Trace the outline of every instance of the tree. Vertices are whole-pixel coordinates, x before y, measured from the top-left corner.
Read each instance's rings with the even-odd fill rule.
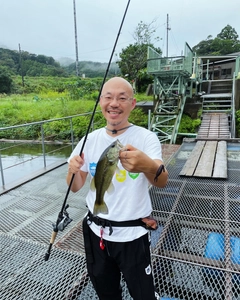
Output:
[[[192,50],[198,54],[199,55],[208,55],[206,54],[211,53],[211,45],[213,41],[212,37],[213,36],[209,35],[206,40],[204,40],[200,42],[196,45],[194,46]]]
[[[9,73],[8,75],[7,69],[4,67],[0,67],[0,93],[5,93],[7,94],[11,92],[12,84],[13,82],[11,77]]]
[[[226,25],[217,36],[216,38],[212,39],[212,36],[208,36],[208,38],[207,39],[200,42],[195,46],[193,47],[193,51],[197,53],[197,55],[224,55],[229,54],[240,51],[240,42],[238,39],[238,35],[235,29],[229,25]]]
[[[21,59],[22,63],[20,67],[19,52],[7,49],[0,48],[0,66],[5,67],[9,73],[13,75],[36,76],[65,76],[67,75],[64,69],[60,65],[59,63],[55,61],[52,57],[48,57],[43,55],[39,55],[31,54],[26,51],[21,51]]]
[[[229,25],[225,26],[222,30],[217,36],[217,38],[218,38],[222,40],[229,40],[236,41],[237,43],[238,39],[238,35],[235,29]]]
[[[122,51],[119,55],[121,59],[117,62],[122,74],[127,77],[130,81],[134,81],[137,91],[139,86],[139,79],[140,71],[143,70],[146,72],[147,62],[147,50],[149,45],[154,49],[161,54],[162,52],[160,48],[155,48],[152,42],[154,34],[155,34],[156,30],[153,25],[154,21],[148,24],[146,24],[141,21],[137,26],[133,34],[133,36],[135,43],[128,46],[124,49]],[[157,36],[154,40],[158,40]]]

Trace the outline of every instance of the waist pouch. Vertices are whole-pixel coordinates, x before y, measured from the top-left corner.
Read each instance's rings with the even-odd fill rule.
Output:
[[[141,226],[149,230],[156,230],[158,226],[157,221],[153,218],[150,216],[147,217],[134,220],[124,221],[114,221],[101,218],[97,216],[95,216],[89,211],[86,217],[88,225],[89,223],[90,225],[93,221],[96,225],[100,226],[104,227],[102,228],[109,227],[109,235],[111,235],[113,231],[112,227],[130,227]]]

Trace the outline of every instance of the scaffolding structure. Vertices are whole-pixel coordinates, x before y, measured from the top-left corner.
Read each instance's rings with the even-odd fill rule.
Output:
[[[153,87],[155,100],[154,103],[154,110],[150,128],[153,131],[157,134],[161,142],[167,142],[174,144],[176,141],[178,130],[187,96],[191,97],[192,85],[191,77],[193,72],[193,52],[186,42],[185,49],[185,55],[176,57],[166,57],[162,58],[155,50],[150,47],[148,49],[148,63],[147,67],[148,73],[154,76],[154,82]]]

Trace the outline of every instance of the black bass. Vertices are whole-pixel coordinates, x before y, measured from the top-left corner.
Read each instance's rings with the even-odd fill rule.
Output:
[[[93,191],[97,190],[96,191],[96,198],[93,211],[93,214],[96,215],[100,213],[104,214],[108,214],[108,208],[104,200],[104,195],[107,190],[109,193],[113,192],[114,188],[112,181],[113,176],[115,172],[118,168],[117,166],[119,159],[119,152],[123,147],[118,139],[109,146],[105,149],[100,158],[97,164],[96,169],[95,175],[92,180],[89,188]]]

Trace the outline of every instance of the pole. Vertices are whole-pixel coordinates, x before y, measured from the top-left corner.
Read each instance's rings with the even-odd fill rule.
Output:
[[[24,88],[24,79],[22,67],[22,58],[21,51],[20,42],[19,45],[19,61],[21,73],[22,81],[22,85]]]
[[[49,259],[51,251],[52,246],[56,238],[57,234],[59,230],[61,231],[73,220],[69,218],[68,212],[66,210],[68,207],[68,203],[66,206],[67,199],[70,192],[71,188],[75,175],[76,174],[73,174],[69,185],[63,202],[61,210],[58,215],[58,217],[55,224],[53,224],[53,230],[48,249],[45,255],[45,262]],[[84,136],[82,147],[80,151],[79,156],[81,156],[83,152],[84,147],[87,140],[88,134],[90,131],[96,110],[98,106],[100,99],[103,87],[107,77],[115,50],[121,31],[126,15],[130,2],[130,0],[128,0],[128,1],[121,23],[112,51],[102,83],[101,87],[99,91],[98,98],[95,104],[90,121],[88,125],[87,131],[85,137]]]
[[[76,76],[79,76],[78,63],[78,50],[77,35],[77,30],[76,15],[76,9],[75,0],[73,0],[73,4],[74,16],[74,24],[75,40],[75,44],[76,60]]]
[[[167,31],[167,36],[166,51],[166,57],[168,57],[168,32],[171,28],[169,26],[169,16],[167,13],[167,25],[166,29]]]

